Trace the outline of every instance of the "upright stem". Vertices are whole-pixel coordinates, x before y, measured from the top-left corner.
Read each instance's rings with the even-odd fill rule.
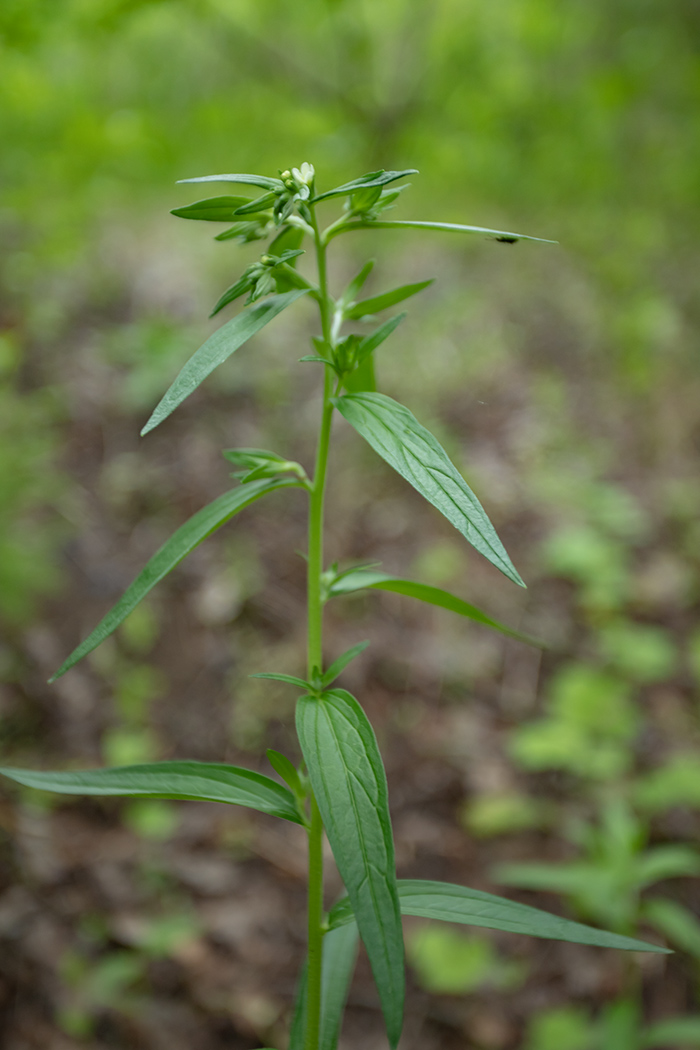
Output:
[[[321,580],[323,569],[324,498],[333,407],[330,400],[333,390],[331,369],[326,366],[325,373],[322,415],[317,449],[315,469],[309,504],[307,598],[308,608],[308,675],[311,680],[315,668],[322,669],[322,607]],[[310,793],[311,821],[309,832],[308,929],[307,1016],[304,1050],[318,1050],[320,1031],[323,941],[323,823],[314,794]],[[323,338],[330,347],[331,333],[331,306],[328,294],[325,248],[320,236],[315,216],[312,210],[320,295],[320,308]]]

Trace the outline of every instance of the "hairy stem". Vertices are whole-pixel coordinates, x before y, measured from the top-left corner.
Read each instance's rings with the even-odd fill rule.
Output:
[[[308,675],[310,680],[315,668],[322,669],[322,613],[321,578],[323,570],[324,499],[333,408],[330,400],[333,390],[331,369],[326,366],[325,372],[322,415],[317,449],[315,469],[309,504],[307,598],[308,608]],[[323,822],[312,792],[310,801],[311,809],[311,825],[309,831],[308,936],[307,1021],[304,1046],[305,1050],[318,1050],[320,1030],[323,936]],[[312,211],[319,284],[319,300],[323,338],[329,348],[331,338],[331,303],[328,295],[325,246],[322,242],[315,216]]]

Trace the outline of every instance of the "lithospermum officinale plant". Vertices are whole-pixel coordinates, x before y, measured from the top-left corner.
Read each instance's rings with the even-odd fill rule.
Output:
[[[444,608],[506,634],[522,637],[448,591],[379,572],[373,567],[323,564],[324,498],[332,418],[336,411],[485,557],[516,585],[525,586],[483,509],[436,439],[405,407],[375,389],[373,353],[403,321],[404,313],[376,325],[375,316],[427,287],[426,280],[363,299],[360,294],[374,263],[369,261],[336,299],[327,282],[327,251],[334,238],[355,230],[412,229],[482,234],[510,244],[521,239],[519,234],[441,222],[387,220],[386,215],[404,188],[393,185],[414,171],[376,171],[320,193],[312,166],[305,164],[274,177],[228,173],[183,181],[254,186],[262,192],[254,199],[226,194],[173,210],[179,217],[231,223],[216,239],[249,242],[272,238],[266,252],[218,299],[213,314],[246,294],[246,306],[207,340],[180,371],[141,432],[155,429],[222,362],[285,309],[305,296],[318,307],[321,334],[313,340],[313,353],[300,359],[321,366],[323,397],[314,474],[282,455],[254,448],[226,450],[223,456],[234,465],[237,485],[194,515],[161,547],[111,611],[56,672],[57,679],[110,635],[158,582],[209,535],[257,499],[279,489],[300,488],[308,494],[308,642],[306,679],[280,674],[260,674],[300,690],[295,720],[303,761],[300,767],[275,750],[266,755],[283,784],[256,772],[225,764],[171,761],[79,772],[37,772],[5,768],[3,774],[22,784],[62,793],[208,800],[246,806],[301,825],[308,834],[308,947],[290,1033],[289,1050],[335,1050],[360,936],[368,954],[392,1048],[398,1044],[404,1012],[404,955],[401,915],[406,914],[559,940],[631,950],[666,951],[631,938],[597,930],[493,895],[441,882],[397,879],[385,773],[372,727],[358,701],[334,682],[367,644],[356,645],[326,666],[321,642],[324,603],[359,589],[389,590]],[[324,911],[322,841],[325,831],[348,895]],[[307,237],[316,256],[316,281],[300,273],[296,265]],[[343,212],[323,230],[319,222],[319,205],[344,198]],[[363,321],[373,326],[367,335],[343,334],[345,322]]]

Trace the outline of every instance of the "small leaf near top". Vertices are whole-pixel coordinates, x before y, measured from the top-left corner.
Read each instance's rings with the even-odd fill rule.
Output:
[[[359,190],[363,190],[372,187],[380,187],[406,176],[418,173],[416,169],[407,169],[402,171],[389,171],[381,170],[369,173],[347,183],[314,197],[309,203],[314,204],[322,200],[329,199],[333,197],[349,195]]]
[[[321,680],[321,685],[324,690],[329,687],[351,661],[368,647],[369,641],[364,641],[349,649],[335,661],[331,665],[324,674]]]
[[[170,214],[187,219],[223,222],[233,222],[237,209],[249,202],[249,198],[237,196],[219,196],[198,201],[186,206],[172,209]]]
[[[256,186],[260,187],[269,191],[280,192],[285,188],[282,180],[255,174],[221,174],[178,180],[178,183],[230,182]]]

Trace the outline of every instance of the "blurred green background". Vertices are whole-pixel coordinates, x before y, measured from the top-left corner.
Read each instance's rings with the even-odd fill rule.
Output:
[[[302,622],[302,508],[258,510],[196,556],[88,665],[49,690],[44,681],[173,528],[227,485],[222,445],[257,445],[308,458],[314,423],[316,370],[293,365],[313,331],[310,310],[271,325],[156,434],[140,443],[138,429],[180,365],[212,328],[206,314],[258,249],[212,242],[210,226],[174,220],[167,212],[197,196],[175,180],[212,172],[277,170],[311,160],[322,190],[377,167],[419,169],[394,216],[487,225],[559,240],[557,247],[398,232],[334,241],[334,287],[370,254],[378,258],[375,287],[436,276],[378,362],[380,385],[434,428],[481,497],[531,588],[514,595],[340,427],[330,515],[330,556],[384,561],[386,568],[454,589],[501,619],[547,638],[553,650],[537,654],[403,604],[350,603],[329,619],[329,643],[338,653],[358,638],[376,636],[375,654],[353,683],[388,748],[403,874],[530,888],[522,898],[627,932],[663,936],[680,951],[671,962],[634,970],[618,959],[486,940],[454,944],[418,931],[409,941],[418,1005],[407,1025],[406,1046],[608,1050],[700,1045],[696,1010],[700,945],[697,836],[700,801],[700,537],[697,229],[700,210],[700,9],[690,0],[466,0],[304,0],[1,0],[0,9],[0,703],[2,759],[14,764],[92,764],[174,756],[261,762],[265,744],[289,746],[290,698],[246,677],[267,665],[294,673]],[[0,935],[11,949],[0,969],[0,1008],[7,1047],[167,1046],[281,1046],[304,931],[291,926],[268,958],[264,932],[216,941],[231,888],[268,881],[267,907],[284,915],[301,884],[294,842],[275,841],[253,821],[158,804],[88,806],[7,791],[0,809]],[[349,1044],[382,1045],[365,973],[348,1020]],[[222,990],[211,975],[217,961],[231,980]],[[687,1028],[653,1033],[674,1018]],[[446,979],[434,959],[453,959]]]

